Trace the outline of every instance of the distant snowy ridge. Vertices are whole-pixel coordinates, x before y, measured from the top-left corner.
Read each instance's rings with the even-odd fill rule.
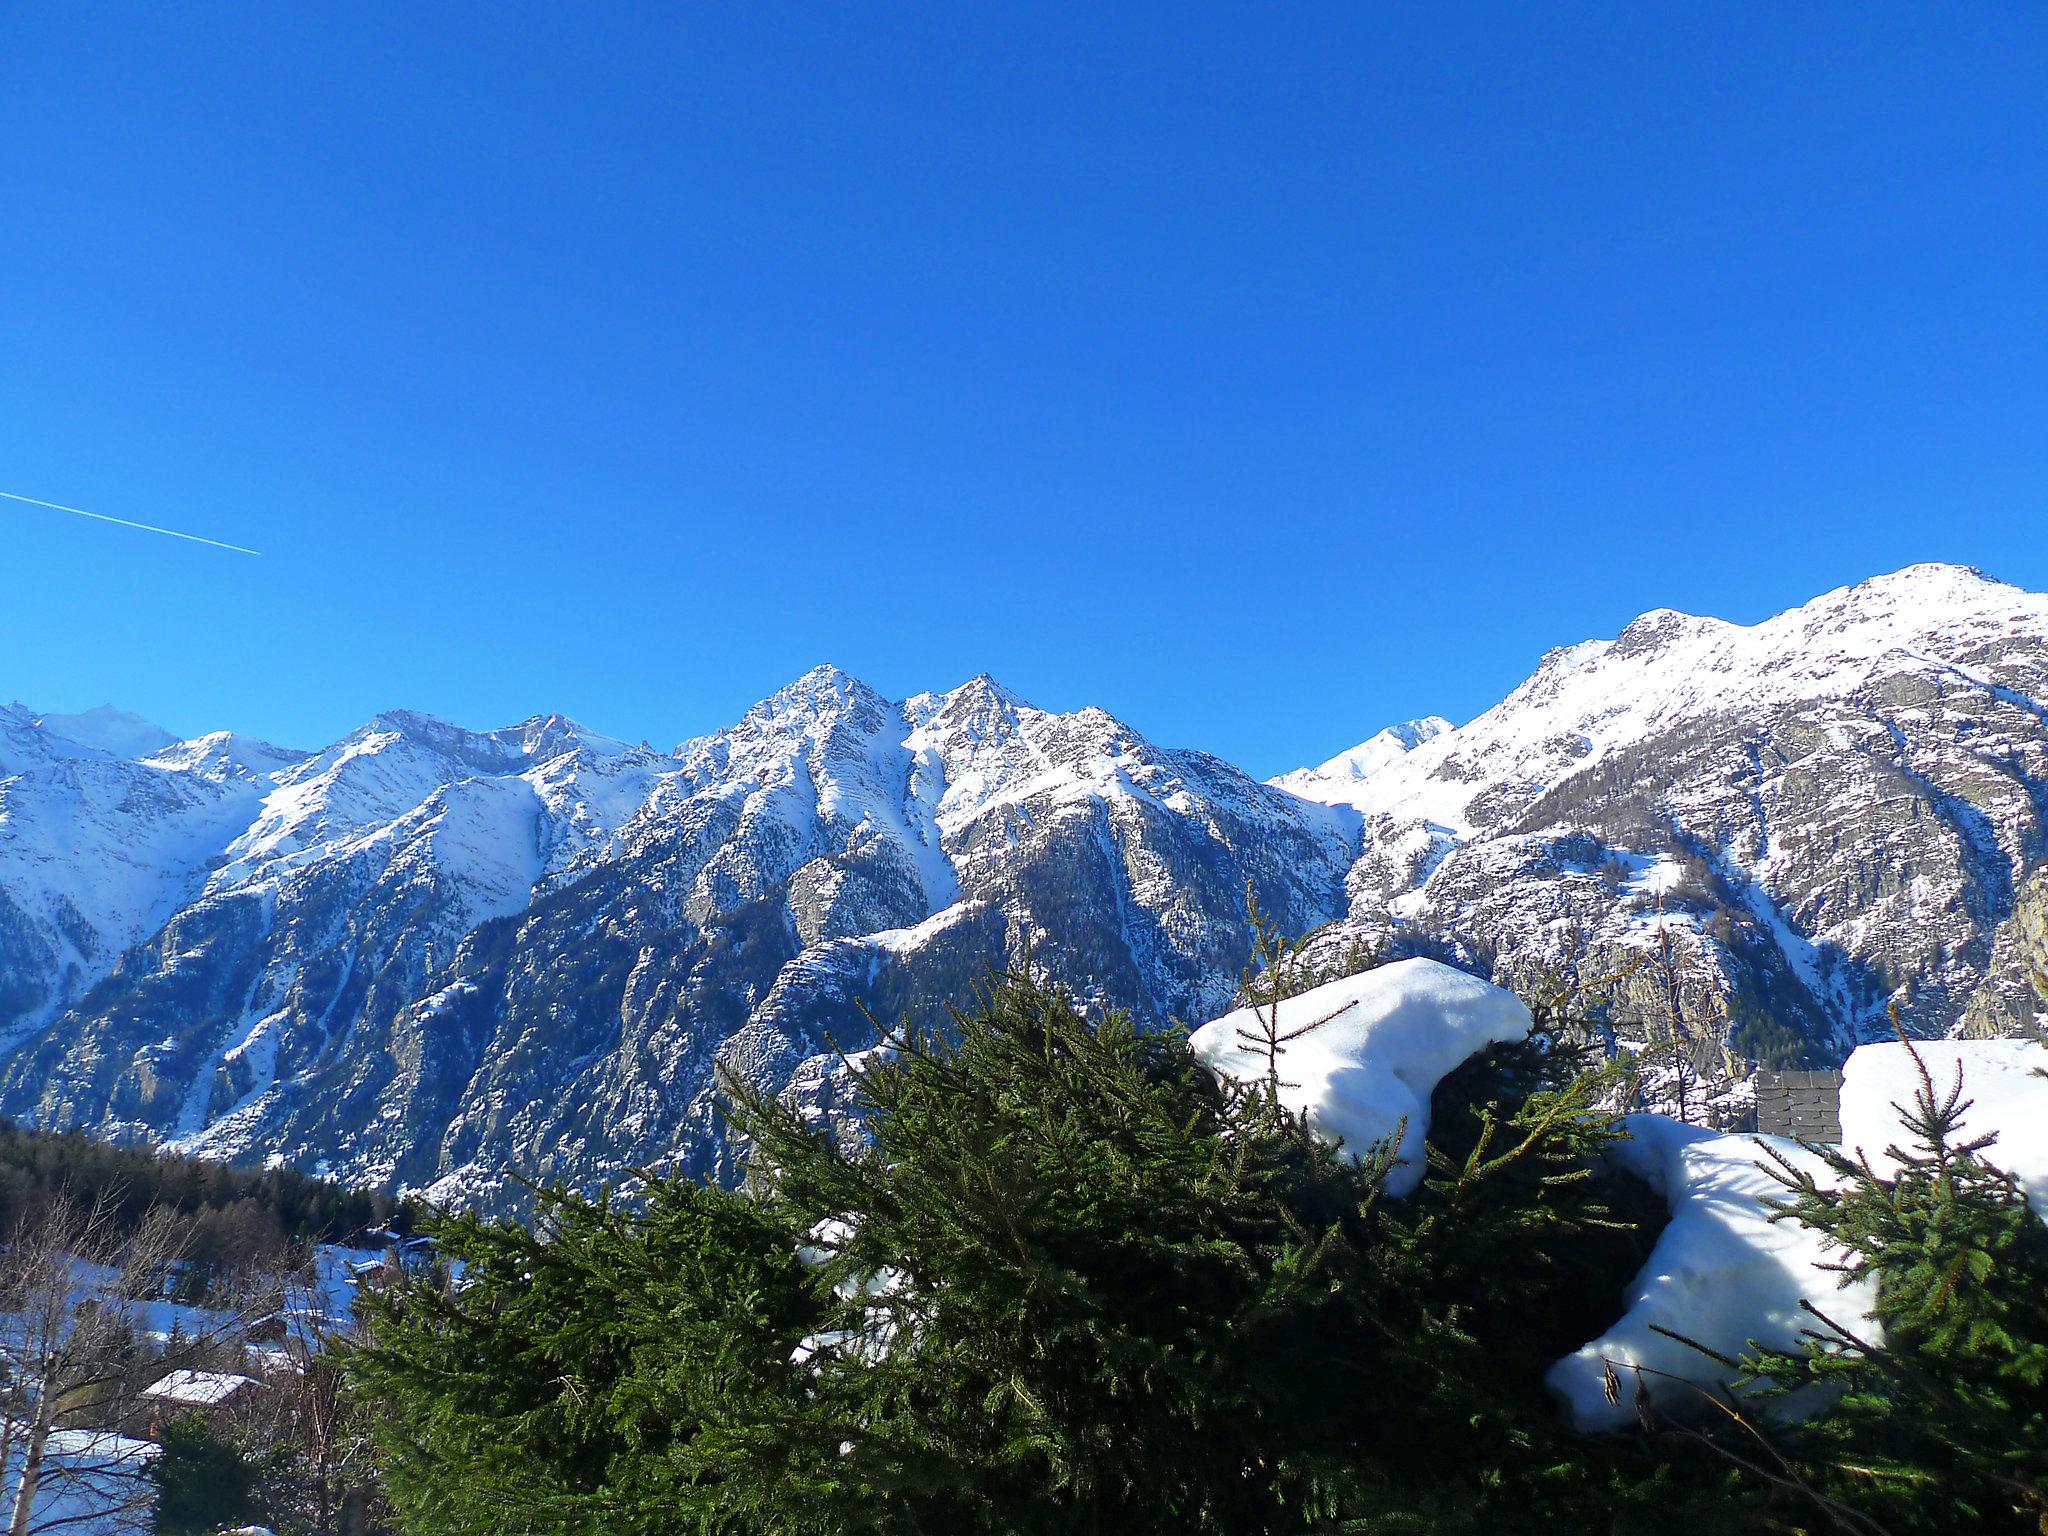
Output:
[[[1246,878],[1301,928],[1338,917],[1356,841],[1340,819],[1201,754],[1160,749],[1102,711],[1041,712],[987,678],[897,703],[827,666],[770,695],[733,726],[664,754],[601,738],[557,716],[481,733],[408,712],[386,713],[322,751],[279,759],[215,736],[128,761],[88,749],[0,751],[0,899],[0,1000],[16,1000],[4,1103],[27,1117],[232,1157],[279,1155],[372,1183],[472,1192],[513,1166],[585,1178],[660,1159],[720,1172],[714,1086],[718,1063],[767,1083],[801,1079],[866,1026],[857,1006],[932,1011],[1042,934],[1073,934],[1067,953],[1039,947],[1078,991],[1160,1022],[1225,1001],[1242,961],[1241,902]],[[151,884],[112,908],[106,872],[153,839],[165,845]],[[66,947],[85,914],[97,942]],[[189,807],[164,803],[167,786],[188,786]]]
[[[178,743],[131,717],[0,708],[0,1112],[243,1159],[277,1155],[354,1180],[492,1197],[509,1169],[590,1182],[651,1161],[727,1176],[714,1084],[720,1069],[780,1088],[824,1120],[841,1113],[846,1087],[834,1047],[867,1044],[865,1014],[938,1020],[988,966],[1031,956],[1083,996],[1158,1025],[1222,1012],[1246,958],[1245,881],[1290,932],[1329,926],[1320,944],[1420,955],[1521,986],[1569,961],[1594,974],[1676,933],[1725,1011],[1707,1067],[1794,1056],[1838,1060],[1897,1008],[1918,1034],[2035,1020],[2015,914],[2023,881],[2048,850],[2048,600],[1957,567],[1920,566],[1835,592],[1756,626],[1653,612],[1614,637],[1556,650],[1506,700],[1462,727],[1431,716],[1382,731],[1326,763],[1262,784],[1204,752],[1159,747],[1104,711],[1043,712],[988,678],[894,702],[834,667],[810,671],[725,728],[665,752],[600,736],[557,714],[486,732],[392,710],[316,752],[287,750],[225,732]],[[1622,987],[1618,1018],[1649,1017],[1655,995]]]
[[[138,716],[105,705],[75,715],[44,714],[36,719],[35,726],[54,736],[120,757],[142,757],[174,744],[177,739],[172,733]]]
[[[1333,804],[1356,804],[1352,797],[1363,792],[1363,787],[1398,759],[1455,728],[1450,721],[1440,716],[1430,716],[1384,728],[1359,745],[1312,768],[1297,769],[1267,782],[1305,798]]]
[[[1297,770],[1272,782],[1289,788],[1344,778],[1354,786],[1358,808],[1428,820],[1469,833],[1494,819],[1474,804],[1503,785],[1548,786],[1595,768],[1606,754],[1628,747],[1672,725],[1814,700],[1846,698],[1906,665],[1996,689],[2003,681],[1961,659],[1991,646],[1990,661],[2012,663],[2036,704],[2047,689],[2048,595],[2027,592],[1956,565],[1919,565],[1830,593],[1752,627],[1661,609],[1642,615],[1613,640],[1595,640],[1551,651],[1531,677],[1476,720],[1454,730],[1437,717],[1390,729],[1318,768]]]

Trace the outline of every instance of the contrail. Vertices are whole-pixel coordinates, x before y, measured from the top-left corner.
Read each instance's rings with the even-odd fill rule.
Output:
[[[17,494],[0,491],[0,497],[7,499],[61,511],[91,519],[241,553],[260,556],[261,551],[193,534],[71,507]]]

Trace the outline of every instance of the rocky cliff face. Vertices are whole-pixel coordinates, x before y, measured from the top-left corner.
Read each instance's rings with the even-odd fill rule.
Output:
[[[2048,1040],[2048,868],[2036,873],[2020,894],[2013,917],[1998,930],[1994,940],[1990,969],[1966,1008],[1958,1034],[1979,1038],[2027,1038]]]
[[[867,1016],[936,1020],[990,966],[1031,959],[1081,992],[1158,1024],[1221,1012],[1246,958],[1244,883],[1293,931],[1331,922],[1325,944],[1435,954],[1524,985],[1564,968],[1612,974],[1616,1026],[1652,1037],[1674,986],[1631,960],[1668,946],[1685,959],[1684,1004],[1725,1060],[1831,1060],[1899,1015],[1921,1033],[2029,1028],[2027,872],[2042,859],[2048,812],[2048,600],[1952,567],[1919,567],[1842,591],[1752,628],[1662,611],[1605,640],[1556,651],[1505,701],[1463,728],[1432,718],[1385,731],[1327,763],[1262,786],[1214,757],[1156,747],[1102,711],[1037,711],[987,679],[897,703],[828,667],[809,673],[726,729],[666,753],[600,738],[556,716],[485,734],[397,711],[312,754],[220,735],[177,744],[128,717],[0,717],[0,1111],[242,1159],[275,1156],[352,1179],[493,1199],[511,1170],[590,1183],[651,1162],[724,1175],[715,1081],[729,1071],[831,1111],[844,1085],[835,1049],[870,1043]]]

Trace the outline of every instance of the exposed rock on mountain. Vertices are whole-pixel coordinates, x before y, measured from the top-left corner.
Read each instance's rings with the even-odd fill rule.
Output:
[[[1963,1018],[1960,1034],[1983,1038],[2027,1038],[2048,1040],[2048,868],[2037,872],[2022,890],[2012,918],[2000,927],[1995,936],[1990,970],[1973,996]]]

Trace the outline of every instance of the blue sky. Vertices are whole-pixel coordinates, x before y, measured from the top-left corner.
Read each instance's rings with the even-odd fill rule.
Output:
[[[0,502],[0,695],[55,710],[113,701],[187,732],[227,725],[310,746],[396,704],[487,726],[557,708],[613,734],[673,743],[827,658],[896,696],[990,672],[1050,708],[1100,703],[1162,742],[1203,746],[1270,774],[1425,711],[1469,718],[1526,673],[1543,651],[1667,605],[1749,621],[1844,582],[1925,558],[1963,561],[2048,589],[2048,13],[2032,6],[642,7],[231,8],[10,5],[0,22],[0,489],[256,546],[257,559]]]

